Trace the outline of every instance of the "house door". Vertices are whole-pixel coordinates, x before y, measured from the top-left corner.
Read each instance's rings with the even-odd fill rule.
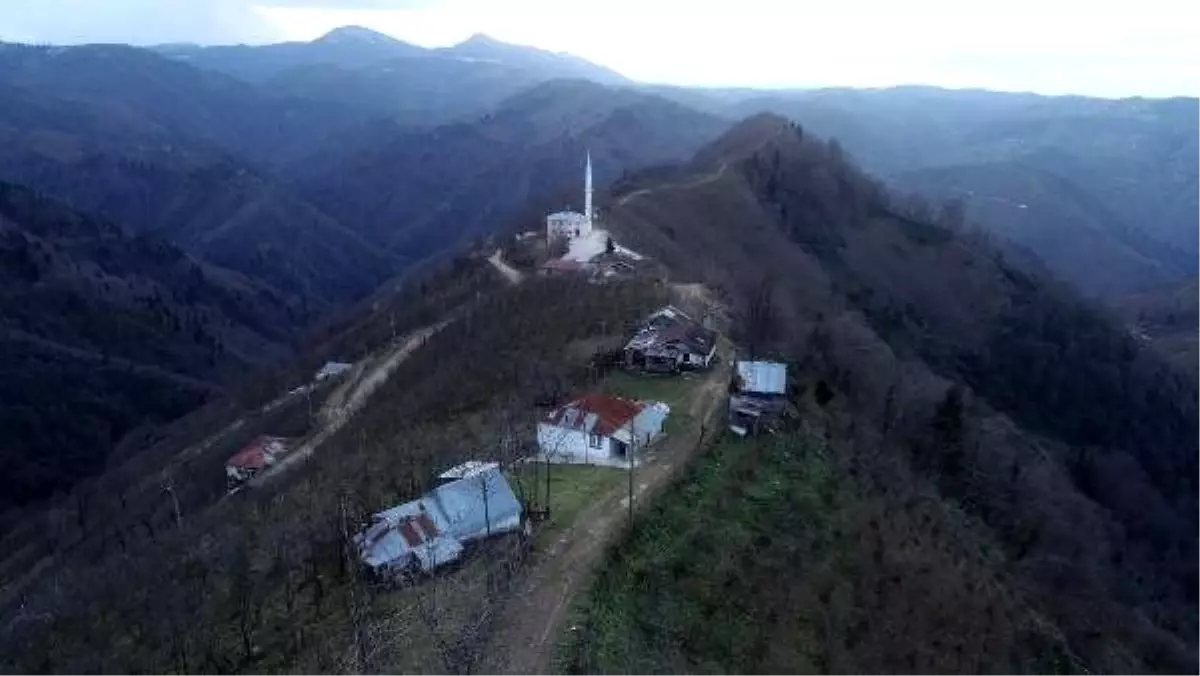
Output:
[[[615,439],[611,440],[611,450],[613,457],[624,459],[627,458],[628,452],[628,445]]]

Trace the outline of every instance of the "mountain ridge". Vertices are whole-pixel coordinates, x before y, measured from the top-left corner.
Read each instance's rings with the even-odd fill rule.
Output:
[[[936,493],[994,530],[1016,585],[1041,598],[1038,608],[1063,631],[1073,652],[1098,659],[1109,650],[1097,636],[1127,631],[1129,661],[1102,662],[1105,669],[1163,669],[1161,658],[1183,670],[1195,658],[1187,616],[1194,604],[1196,469],[1194,381],[1131,336],[1119,322],[1056,279],[1036,275],[1008,263],[1003,252],[951,221],[937,222],[891,198],[882,183],[860,173],[836,143],[822,141],[783,117],[760,117],[736,127],[700,155],[705,161],[669,180],[633,175],[609,212],[611,231],[631,248],[664,262],[683,281],[709,284],[733,307],[740,331],[735,336],[753,354],[784,355],[823,374],[855,427],[877,426],[863,435],[864,454],[883,443],[935,486]],[[931,445],[894,416],[961,407],[970,440],[943,458],[944,440]],[[1038,557],[1061,557],[1079,571],[1099,565],[1089,554],[1095,546],[1124,557],[1066,594],[1056,575],[1036,568]],[[1048,505],[1066,495],[1091,524],[1087,536],[1070,535],[1074,518]],[[1070,608],[1076,595],[1105,605],[1106,619],[1081,621]],[[1161,624],[1141,628],[1140,605],[1125,598],[1158,599]],[[1053,472],[1060,484],[1054,488],[1021,483],[1025,472]],[[1015,519],[1035,519],[1040,535],[1030,544],[1013,528]],[[1019,511],[1002,494],[1018,489],[1039,507]],[[1103,410],[1122,410],[1121,420],[1101,421]],[[1129,574],[1140,576],[1137,590],[1126,586]],[[1021,657],[984,657],[985,664]]]

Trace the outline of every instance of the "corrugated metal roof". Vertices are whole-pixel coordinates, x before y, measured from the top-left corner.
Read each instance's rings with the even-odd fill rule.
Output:
[[[666,404],[661,402],[657,402],[652,405],[647,407],[643,412],[636,420],[636,431],[639,433],[651,433],[656,434],[660,432],[664,423],[670,412],[670,407]]]
[[[785,364],[773,362],[757,361],[738,361],[737,366],[737,372],[742,382],[741,391],[763,394],[784,394],[786,390],[787,374]]]
[[[656,350],[679,344],[695,354],[706,355],[711,352],[715,344],[716,336],[715,332],[705,328],[675,306],[667,306],[657,311],[644,320],[638,330],[626,345],[626,349],[647,350]]]
[[[355,537],[363,562],[372,567],[403,565],[414,555],[426,571],[457,558],[463,550],[462,543],[482,537],[520,529],[522,506],[496,463],[487,463],[491,466],[438,487],[420,499],[399,505],[374,515],[373,522],[366,530]]]
[[[438,504],[446,520],[446,532],[461,541],[469,541],[486,535],[515,530],[520,527],[522,507],[507,480],[497,467],[438,487],[432,493],[432,497]]]
[[[329,377],[338,375],[354,367],[349,363],[331,361],[324,364],[316,374],[314,379],[319,381]]]
[[[643,410],[645,405],[623,398],[594,393],[588,394],[547,414],[547,422],[557,426],[584,431],[609,437],[617,430],[623,427]]]
[[[480,472],[499,467],[498,462],[489,462],[474,460],[470,460],[448,469],[439,475],[439,479],[450,480],[456,480],[472,476]]]

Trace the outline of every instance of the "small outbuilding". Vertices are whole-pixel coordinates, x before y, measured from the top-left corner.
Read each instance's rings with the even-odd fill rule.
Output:
[[[548,413],[538,424],[538,445],[543,456],[553,462],[587,464],[626,467],[637,462],[637,456],[660,436],[670,408],[662,402],[639,402],[619,397],[592,393],[570,402]]]
[[[319,382],[331,377],[337,376],[353,368],[352,364],[348,363],[331,361],[324,364],[315,374],[314,381]]]
[[[777,417],[786,404],[787,381],[787,367],[784,363],[761,361],[738,361],[730,387],[729,412],[730,430],[740,435],[755,434]]]
[[[239,485],[267,469],[289,450],[284,438],[261,435],[228,459],[225,465],[225,469],[228,483],[231,487]]]

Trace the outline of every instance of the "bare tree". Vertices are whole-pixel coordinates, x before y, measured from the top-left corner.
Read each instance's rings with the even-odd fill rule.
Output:
[[[748,306],[746,320],[747,347],[752,359],[757,357],[774,339],[778,330],[779,319],[774,297],[775,279],[771,273],[760,278],[751,295]]]

